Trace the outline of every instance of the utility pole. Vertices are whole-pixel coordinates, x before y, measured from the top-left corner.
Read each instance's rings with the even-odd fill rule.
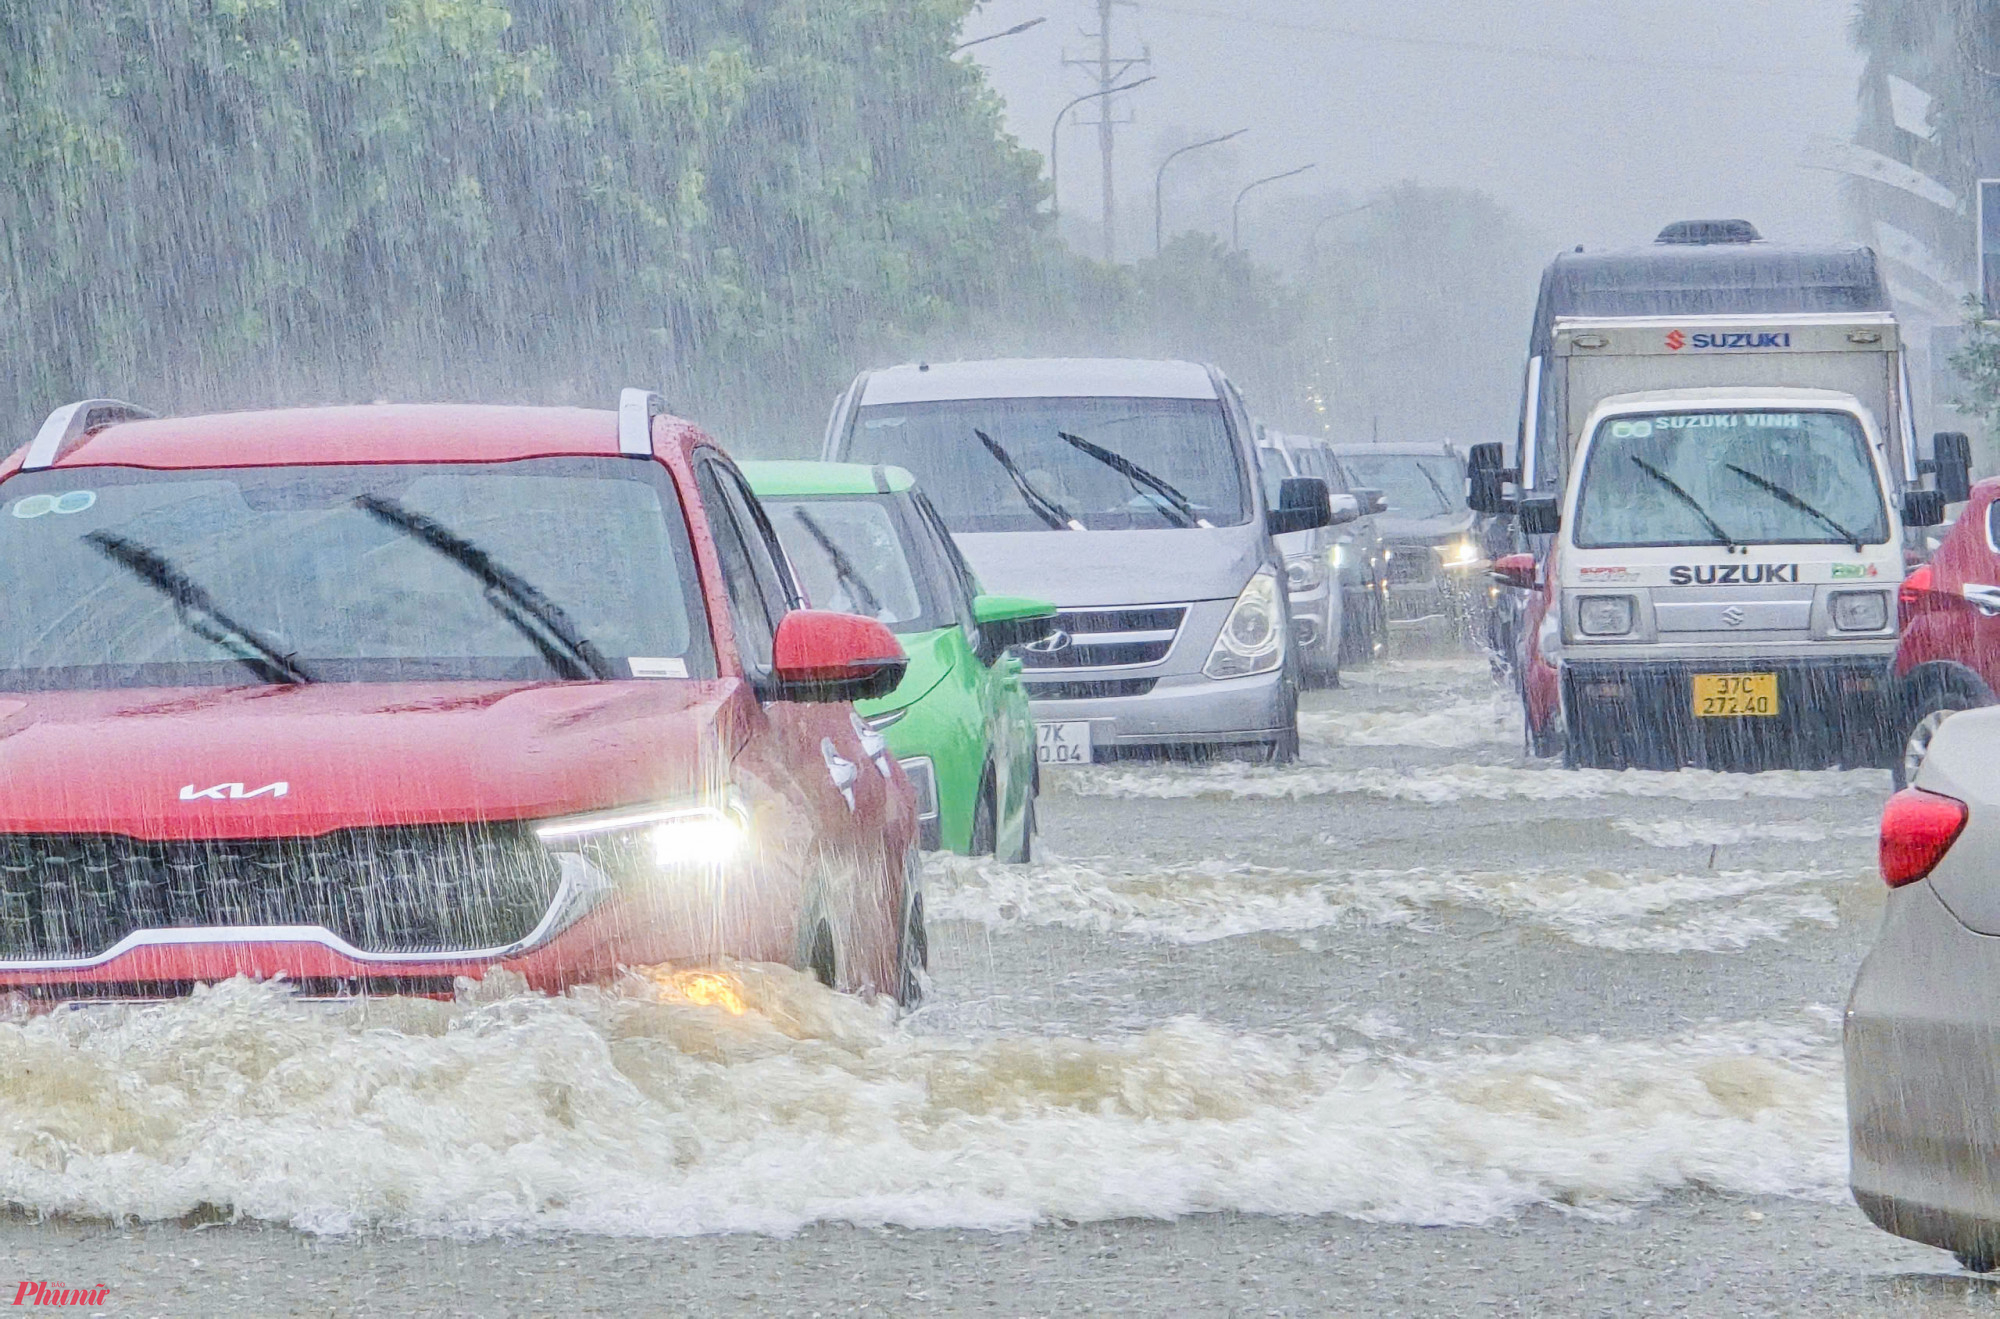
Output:
[[[1097,86],[1097,96],[1102,99],[1098,123],[1100,147],[1103,238],[1103,258],[1107,264],[1115,261],[1116,247],[1115,225],[1116,219],[1114,157],[1115,118],[1110,98],[1120,80],[1136,67],[1150,65],[1150,49],[1133,58],[1113,55],[1112,19],[1115,6],[1131,0],[1097,0],[1098,30],[1093,36],[1097,44],[1095,58],[1065,58],[1062,63],[1068,67],[1080,67],[1091,71]]]

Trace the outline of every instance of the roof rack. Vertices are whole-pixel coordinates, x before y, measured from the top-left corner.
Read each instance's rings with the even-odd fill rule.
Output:
[[[621,391],[618,412],[619,452],[626,456],[649,458],[654,455],[651,426],[652,419],[667,412],[666,402],[659,393],[638,388],[627,388]]]
[[[93,429],[118,422],[154,418],[156,414],[128,402],[109,399],[86,399],[57,408],[47,418],[31,443],[21,465],[21,470],[33,470],[51,467],[58,461],[66,447]]]

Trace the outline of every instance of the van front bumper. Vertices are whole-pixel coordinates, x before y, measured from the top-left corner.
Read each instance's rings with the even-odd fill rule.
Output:
[[[1761,658],[1748,656],[1641,661],[1564,659],[1560,668],[1568,761],[1578,766],[1612,768],[1761,770],[1774,768],[1881,767],[1891,764],[1901,742],[1887,657],[1849,654],[1838,657]],[[1693,688],[1695,674],[1775,673],[1780,710],[1771,716],[1702,717],[1695,714]]]
[[[1184,746],[1279,742],[1291,738],[1295,722],[1295,693],[1282,667],[1267,674],[1215,681],[1197,673],[1152,678],[1105,670],[1067,672],[1059,682],[1026,681],[1032,715],[1038,722],[1089,721],[1094,749],[1139,751]],[[1048,699],[1050,689],[1063,691],[1063,698]],[[1124,694],[1097,694],[1116,689]]]

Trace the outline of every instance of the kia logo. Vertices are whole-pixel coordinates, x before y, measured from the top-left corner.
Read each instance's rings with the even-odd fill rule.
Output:
[[[1075,640],[1069,632],[1057,628],[1041,640],[1030,644],[1026,649],[1041,654],[1055,654],[1071,649]]]

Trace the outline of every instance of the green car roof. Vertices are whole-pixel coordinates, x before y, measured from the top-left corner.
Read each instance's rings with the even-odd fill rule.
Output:
[[[755,493],[761,497],[787,497],[865,495],[908,491],[916,485],[915,478],[905,469],[893,466],[805,461],[749,461],[738,465]]]

